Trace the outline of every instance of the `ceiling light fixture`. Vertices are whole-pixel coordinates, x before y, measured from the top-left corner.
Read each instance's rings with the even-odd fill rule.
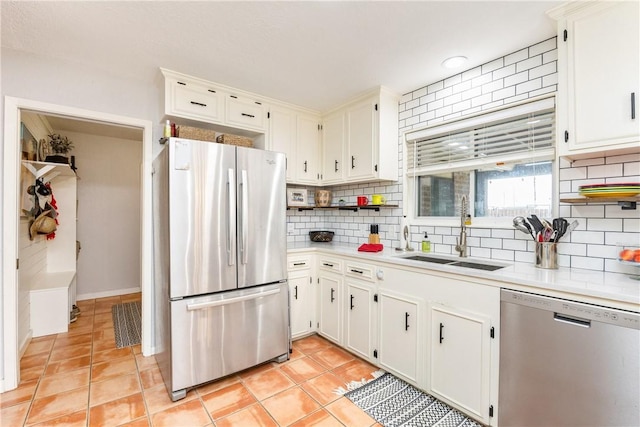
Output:
[[[448,58],[442,62],[442,66],[449,69],[457,68],[463,65],[467,60],[468,59],[464,56],[456,56]]]

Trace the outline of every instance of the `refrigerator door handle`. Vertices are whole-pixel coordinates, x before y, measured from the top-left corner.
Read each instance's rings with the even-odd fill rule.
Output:
[[[241,245],[242,263],[247,265],[248,259],[248,191],[248,176],[246,170],[242,170],[241,175],[241,226],[242,230],[241,237]]]
[[[234,234],[235,224],[234,225],[235,218],[234,207],[236,198],[235,193],[235,188],[234,169],[228,169],[228,179],[227,186],[228,190],[227,192],[228,196],[227,205],[228,212],[227,213],[227,245],[228,265],[235,265],[235,260]]]
[[[187,310],[191,311],[226,305],[245,301],[262,297],[265,297],[277,294],[280,292],[280,288],[268,291],[256,293],[232,298],[206,302],[201,303],[187,304]]]

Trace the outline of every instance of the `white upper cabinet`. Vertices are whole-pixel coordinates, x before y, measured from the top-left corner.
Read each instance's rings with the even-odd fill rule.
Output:
[[[640,34],[640,4],[636,1],[624,2],[576,2],[561,6],[548,13],[558,21],[559,80],[558,127],[558,149],[561,156],[570,156],[609,150],[639,150],[640,132]]]
[[[229,94],[226,98],[225,104],[226,106],[226,121],[229,126],[255,130],[264,132],[266,127],[266,109],[261,100],[254,99],[233,94]]]
[[[277,105],[272,105],[268,114],[270,150],[285,153],[287,158],[287,182],[293,184],[317,185],[320,178],[320,164],[319,159],[320,149],[319,145],[320,141],[319,117],[303,111]]]
[[[352,181],[371,179],[376,177],[378,165],[376,156],[378,136],[378,130],[377,97],[373,97],[349,108],[346,113],[347,131],[347,157],[348,161],[347,170],[347,180]]]
[[[270,150],[285,153],[286,157],[286,176],[287,182],[294,182],[294,172],[296,145],[296,111],[278,106],[271,106],[268,116],[269,126],[269,144]]]
[[[170,116],[179,117],[215,124],[224,124],[224,104],[227,94],[222,91],[216,86],[206,81],[177,73],[163,69],[162,71],[165,77],[165,114]]]
[[[323,175],[331,178],[327,183],[345,183],[366,182],[380,180],[396,181],[399,177],[398,170],[398,153],[399,149],[398,126],[398,97],[382,87],[373,91],[330,113],[325,120],[324,131],[332,132],[331,141],[340,140],[335,135],[338,125],[338,117],[342,116],[344,121],[342,143],[342,150],[338,150],[337,142],[333,142],[330,148],[324,146],[324,155],[323,162],[324,166]],[[338,172],[335,172],[337,159],[325,157],[332,152],[334,156],[341,151],[345,155],[343,169],[338,162]],[[334,174],[341,174],[340,178],[331,175],[332,169]],[[324,141],[328,141],[328,136],[324,136]]]
[[[295,174],[296,172],[295,182],[300,184],[317,185],[320,181],[320,138],[319,121],[317,117],[298,114],[296,120],[296,147]]]
[[[329,115],[324,118],[322,128],[322,181],[324,185],[344,183],[346,162],[344,160],[345,138],[345,115],[341,112]]]

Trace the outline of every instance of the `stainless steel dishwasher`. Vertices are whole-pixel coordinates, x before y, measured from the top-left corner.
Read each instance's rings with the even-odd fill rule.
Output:
[[[501,427],[522,426],[640,426],[640,313],[621,310],[503,289],[501,293],[500,367],[498,422]]]

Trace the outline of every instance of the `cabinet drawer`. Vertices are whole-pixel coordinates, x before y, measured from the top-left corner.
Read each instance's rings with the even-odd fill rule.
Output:
[[[319,259],[319,267],[321,270],[330,271],[338,273],[343,273],[343,261],[331,258],[321,257]]]
[[[261,131],[265,131],[265,106],[259,101],[239,97],[235,95],[229,95],[226,99],[226,121],[229,125],[233,125],[238,127],[252,129]]]
[[[169,93],[165,103],[166,114],[174,116],[189,118],[202,121],[214,123],[219,123],[223,121],[223,109],[224,95],[214,88],[205,86],[190,82],[171,79],[167,81],[167,89]]]
[[[345,276],[353,277],[369,281],[374,281],[375,275],[375,268],[373,265],[358,263],[360,262],[347,262],[346,267]]]
[[[287,270],[290,271],[305,270],[311,268],[311,258],[308,256],[303,256],[301,257],[294,257],[296,258],[289,257],[287,260]]]

